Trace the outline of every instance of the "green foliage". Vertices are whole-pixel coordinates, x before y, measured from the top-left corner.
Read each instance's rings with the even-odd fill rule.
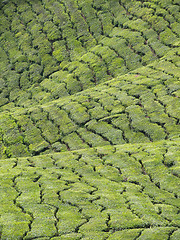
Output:
[[[65,44],[66,44],[65,41],[55,41],[53,44],[53,50],[54,48],[53,52],[53,56],[57,59],[57,61],[63,62],[61,61],[66,61],[68,58],[68,56]]]
[[[87,128],[94,131],[99,134],[103,136],[103,137],[108,139],[113,144],[121,144],[125,143],[125,142],[122,135],[122,131],[118,129],[113,128],[113,127],[105,122],[97,122],[94,120],[93,120],[87,124]]]
[[[160,37],[163,43],[167,45],[173,45],[173,43],[174,43],[178,40],[175,34],[168,28],[160,34]]]
[[[180,164],[179,157],[180,150],[179,99],[180,95],[179,72],[180,61],[179,38],[179,2],[175,0],[132,1],[128,0],[66,0],[59,1],[5,0],[0,2],[0,177],[0,239],[39,239],[43,240],[74,239],[90,240],[95,239],[166,239],[174,240],[179,239],[179,198],[180,194],[179,187]]]
[[[138,238],[141,239],[151,239],[155,238],[160,240],[163,239],[168,239],[170,233],[174,230],[176,229],[172,228],[165,228],[164,227],[160,228],[146,229],[142,232],[142,233],[140,237]]]
[[[117,240],[119,239],[124,240],[122,239],[126,240],[124,239],[128,240],[132,240],[136,237],[138,237],[142,230],[143,229],[131,229],[127,230],[117,231],[111,235],[108,239],[111,240]]]
[[[70,114],[72,119],[79,124],[83,124],[89,120],[90,118],[89,114],[87,113],[86,108],[80,105],[81,104],[76,104],[72,102],[72,103],[66,105],[64,109],[68,111]]]
[[[58,84],[56,80],[44,79],[41,83],[40,85],[42,86],[44,90],[50,92],[50,99],[54,98],[57,99],[57,98],[67,96],[68,94],[65,83],[60,83]]]
[[[36,64],[32,64],[29,69],[30,79],[32,82],[40,82],[42,78],[41,74],[42,72],[42,67],[40,65]]]
[[[82,234],[76,233],[69,233],[71,234],[66,234],[62,235],[59,237],[53,237],[52,240],[80,240],[82,236]]]
[[[102,137],[94,133],[83,128],[78,128],[77,131],[84,140],[89,145],[93,147],[100,146],[109,145],[109,142],[105,141]]]
[[[85,224],[80,227],[80,233],[88,232],[93,231],[90,229],[93,229],[94,232],[105,231],[106,231],[107,226],[106,223],[106,218],[102,218],[102,217],[100,218],[91,218],[89,222]]]
[[[48,40],[52,41],[54,40],[58,40],[60,37],[60,33],[57,27],[50,21],[46,21],[44,25],[43,31],[44,29],[45,33],[46,31],[47,33]]]
[[[180,235],[180,231],[178,230],[177,230],[172,234],[171,239],[172,240],[177,240],[178,239]]]
[[[59,234],[65,234],[73,232],[79,225],[81,225],[86,222],[86,219],[82,219],[82,218],[76,207],[68,205],[69,204],[62,204],[59,209],[59,211],[57,215],[61,220],[58,224]],[[74,221],[69,221],[69,219],[71,219]]]
[[[5,239],[9,238],[10,239],[21,239],[26,232],[28,231],[29,227],[29,222],[23,221],[25,222],[19,221],[18,222],[16,218],[13,222],[13,215],[12,217],[9,213],[9,217],[8,215],[6,219],[5,217],[3,220],[4,223],[6,220],[6,224],[4,225],[3,226],[3,231],[1,237]],[[16,217],[18,217],[18,215],[16,212]]]

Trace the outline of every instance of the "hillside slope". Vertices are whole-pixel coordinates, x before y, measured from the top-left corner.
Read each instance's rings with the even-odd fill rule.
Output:
[[[180,68],[180,10],[179,0],[151,0],[147,1],[111,0],[6,0],[0,2],[0,187],[0,239],[5,240],[27,239],[56,240],[74,239],[143,240],[149,239],[168,240],[178,240],[180,236],[180,179]]]

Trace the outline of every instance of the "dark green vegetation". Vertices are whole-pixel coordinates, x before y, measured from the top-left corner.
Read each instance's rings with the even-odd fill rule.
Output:
[[[93,240],[137,240],[180,240],[180,100],[180,6],[178,0],[151,0],[147,1],[113,0],[0,0],[0,240],[29,240],[33,239],[46,240]]]

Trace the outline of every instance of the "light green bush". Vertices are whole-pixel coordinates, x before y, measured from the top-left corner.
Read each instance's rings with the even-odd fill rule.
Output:
[[[52,240],[80,240],[82,236],[82,234],[78,233],[68,233],[70,234],[65,234],[58,237],[53,237]]]
[[[170,239],[173,240],[177,240],[178,239],[180,235],[180,231],[178,230],[177,230],[171,235]]]
[[[61,36],[60,33],[59,29],[50,21],[46,21],[44,25],[43,29],[47,34],[48,40],[52,41],[54,40],[58,40],[60,37]]]
[[[62,141],[66,143],[69,146],[70,150],[80,149],[87,148],[88,146],[78,135],[78,134],[74,132],[72,133],[71,133],[62,138]]]
[[[168,239],[170,233],[174,230],[176,229],[172,228],[167,228],[169,227],[165,228],[163,227],[161,228],[161,227],[159,228],[145,229],[142,233],[139,238],[139,240],[144,239],[142,240],[147,239],[151,239],[155,238],[159,240],[163,239],[162,240]]]
[[[173,43],[174,43],[178,40],[175,34],[168,28],[166,29],[162,32],[160,34],[160,39],[164,44],[169,45],[173,45]]]
[[[57,214],[60,220],[61,219],[58,223],[58,226],[57,224],[59,234],[67,234],[75,231],[75,229],[84,223],[86,223],[86,219],[83,219],[83,218],[76,207],[66,204],[61,204],[63,205],[59,206],[59,210]]]
[[[127,230],[117,231],[111,235],[110,236],[108,239],[111,240],[133,240],[134,238],[139,236],[139,235],[142,231],[142,229],[129,229]]]

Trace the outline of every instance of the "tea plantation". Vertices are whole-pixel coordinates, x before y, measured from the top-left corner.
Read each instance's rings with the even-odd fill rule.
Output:
[[[180,31],[180,0],[26,0],[1,0],[0,5],[0,240],[7,240],[160,240],[180,240],[180,235]]]

